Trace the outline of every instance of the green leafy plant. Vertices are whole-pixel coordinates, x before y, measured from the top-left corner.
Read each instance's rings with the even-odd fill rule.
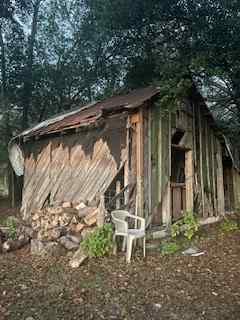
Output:
[[[239,230],[239,227],[237,222],[233,220],[227,219],[226,219],[220,224],[220,228],[223,232],[227,232]]]
[[[179,249],[180,251],[180,246],[175,242],[163,242],[161,245],[160,249],[162,254],[165,255],[173,254],[177,252]]]
[[[183,218],[179,220],[171,226],[171,236],[174,238],[183,233],[184,236],[189,240],[191,240],[196,232],[197,232],[199,228],[199,224],[198,219],[197,219],[192,211],[188,211],[184,212]]]
[[[112,225],[110,224],[105,224],[102,226],[97,228],[94,232],[90,234],[83,240],[82,245],[83,249],[88,256],[92,257],[101,257],[106,255],[109,254],[113,246],[112,236],[113,234]]]
[[[8,218],[7,218],[5,222],[5,226],[8,228],[7,233],[9,238],[13,240],[16,240],[17,238],[17,223],[15,219],[11,217],[10,217]]]

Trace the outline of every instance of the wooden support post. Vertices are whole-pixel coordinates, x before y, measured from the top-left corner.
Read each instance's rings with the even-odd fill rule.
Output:
[[[116,195],[118,195],[120,193],[121,189],[121,182],[118,180],[116,183]],[[120,209],[121,204],[120,197],[117,197],[116,202],[116,209]]]
[[[143,198],[144,200],[143,193],[143,112],[141,109],[139,112],[139,120],[136,124],[137,138],[137,209],[138,215],[143,217],[144,214],[143,209]]]
[[[125,188],[128,184],[129,186],[129,172],[130,168],[129,167],[130,147],[130,121],[129,116],[127,120],[127,125],[126,130],[127,128],[126,143],[126,158],[124,166],[124,186]],[[127,205],[129,201],[129,189],[127,189],[124,193],[124,201],[125,205]]]
[[[187,151],[185,154],[185,171],[186,189],[186,210],[189,211],[193,211],[193,178],[194,174],[193,163],[193,151],[191,150],[192,151]]]
[[[158,162],[157,166],[158,170],[157,169],[158,177],[158,194],[159,192],[158,199],[159,203],[161,203],[163,200],[163,191],[165,190],[162,190],[162,145],[163,141],[162,136],[162,115],[160,115],[159,119],[158,136],[157,142],[158,146],[158,158],[157,156]]]
[[[225,201],[224,192],[223,173],[222,154],[222,150],[221,145],[219,141],[217,141],[217,194],[218,200],[217,198],[218,206],[218,213],[221,217],[222,216],[225,214]]]
[[[169,111],[168,118],[168,181],[167,183],[165,192],[162,198],[162,221],[164,225],[169,226],[171,225],[172,219],[171,200],[172,202],[171,195],[171,181],[170,183],[171,175],[171,160],[172,162],[171,155],[171,114]],[[162,160],[161,161],[161,174],[164,174],[162,166]],[[161,121],[165,121],[164,118],[161,118]],[[160,153],[160,159],[162,159],[162,153],[161,155]],[[161,129],[162,127],[162,122],[161,124]],[[161,142],[161,147],[162,145],[162,140]],[[160,191],[163,192],[163,190]]]
[[[166,225],[167,227],[171,225],[171,187],[170,180],[167,184],[165,192],[162,197],[162,219],[163,225]]]
[[[149,210],[148,215],[152,215],[152,161],[151,157],[152,149],[151,138],[152,140],[152,129],[151,114],[151,110],[149,107],[148,112],[148,192]]]

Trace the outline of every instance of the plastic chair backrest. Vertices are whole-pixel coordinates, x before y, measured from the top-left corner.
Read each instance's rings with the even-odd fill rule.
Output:
[[[125,220],[128,215],[128,212],[123,210],[116,210],[111,213],[113,222],[115,226],[115,229],[117,233],[126,233],[127,235],[128,229],[128,224]]]

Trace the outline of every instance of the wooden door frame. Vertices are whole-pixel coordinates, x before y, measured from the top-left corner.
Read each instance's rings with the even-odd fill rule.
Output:
[[[185,161],[184,165],[185,169],[185,183],[184,181],[186,193],[185,194],[186,211],[193,211],[194,207],[194,187],[193,189],[194,181],[194,169],[193,154],[193,150],[182,146],[175,145],[171,145],[171,151],[173,147],[174,148],[183,151],[185,155]],[[170,196],[171,210],[170,214],[172,218],[172,214],[173,216],[172,207],[172,192],[170,192],[169,198]],[[172,158],[171,156],[171,160],[172,162]],[[171,161],[171,165],[172,167],[172,163]]]

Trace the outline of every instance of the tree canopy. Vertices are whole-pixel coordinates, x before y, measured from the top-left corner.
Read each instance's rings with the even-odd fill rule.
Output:
[[[180,95],[188,83],[185,79],[192,79],[207,97],[209,104],[221,126],[233,137],[239,134],[240,116],[240,68],[239,59],[240,37],[240,6],[239,1],[216,0],[57,0],[7,1],[3,0],[0,4],[1,98],[2,129],[5,143],[17,132],[52,115],[81,105],[89,101],[103,97],[122,91],[154,83],[161,85],[161,104],[168,106]]]

